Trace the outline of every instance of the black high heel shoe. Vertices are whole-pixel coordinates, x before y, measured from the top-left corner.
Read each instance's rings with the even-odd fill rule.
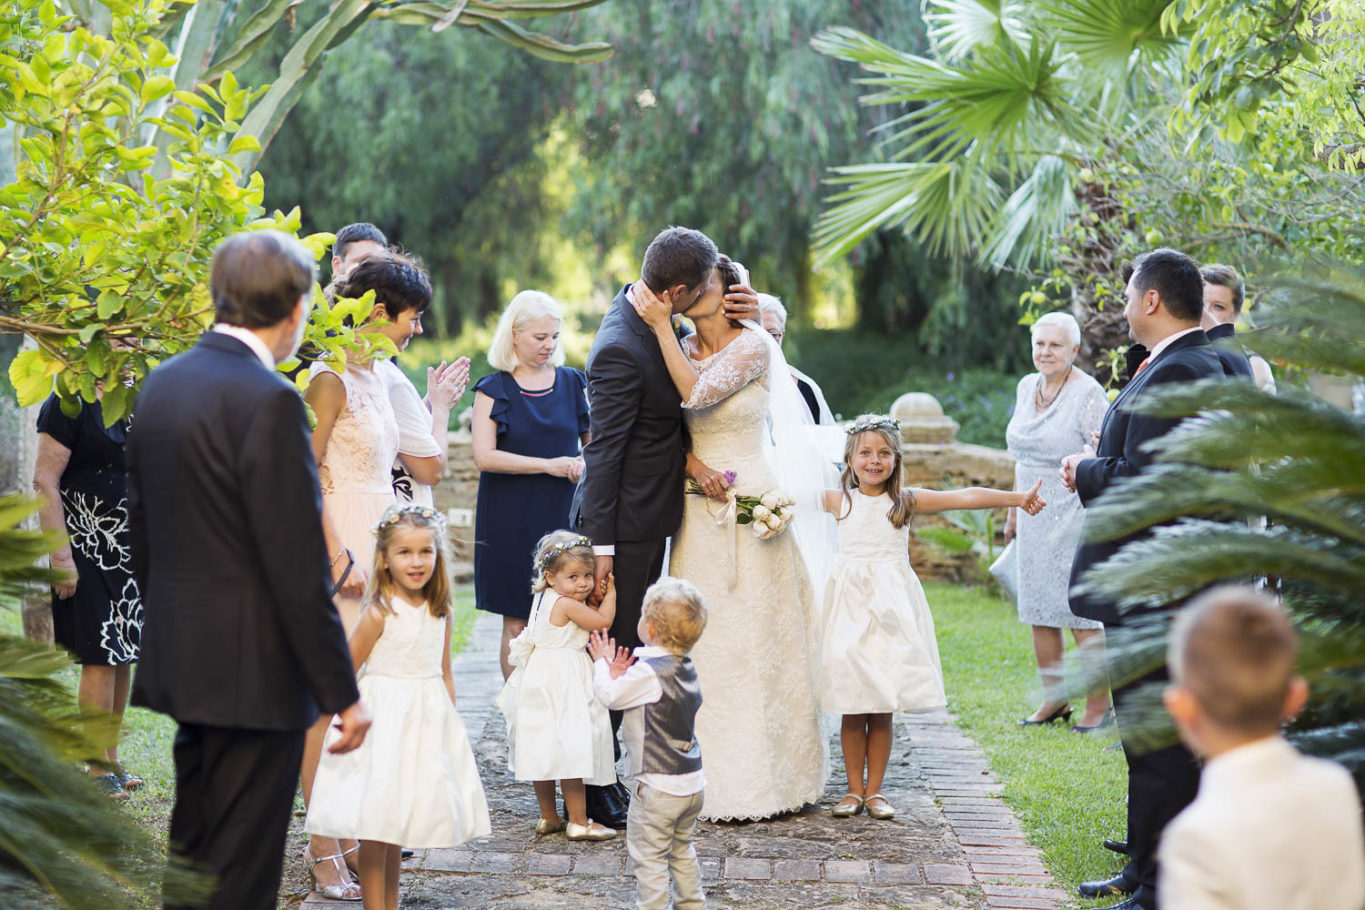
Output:
[[[1027,717],[1019,720],[1016,725],[1023,727],[1048,724],[1060,720],[1068,720],[1072,714],[1072,708],[1070,704],[1063,704],[1052,713],[1040,719],[1035,720]]]

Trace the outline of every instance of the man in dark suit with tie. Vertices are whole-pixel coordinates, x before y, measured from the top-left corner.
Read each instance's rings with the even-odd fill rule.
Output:
[[[1132,338],[1150,352],[1104,416],[1096,451],[1089,448],[1063,460],[1061,472],[1064,483],[1089,507],[1102,493],[1144,472],[1153,462],[1147,444],[1169,432],[1181,419],[1136,414],[1132,407],[1152,390],[1168,384],[1183,384],[1225,375],[1223,367],[1199,324],[1203,310],[1203,282],[1198,265],[1182,253],[1160,248],[1137,258],[1127,279],[1125,315]],[[1130,741],[1134,690],[1143,684],[1165,679],[1165,669],[1113,689],[1114,704],[1129,770],[1128,835],[1129,867],[1113,879],[1081,885],[1084,897],[1131,893],[1131,897],[1115,906],[1124,910],[1156,910],[1156,849],[1161,830],[1195,796],[1199,771],[1194,757],[1182,744],[1143,752]],[[1139,620],[1134,614],[1121,615],[1115,603],[1074,589],[1083,576],[1135,538],[1106,541],[1082,541],[1073,560],[1071,610],[1079,616],[1103,622],[1111,635]]]
[[[232,910],[266,910],[277,905],[283,851],[306,731],[320,711],[339,714],[341,734],[331,751],[346,752],[362,743],[370,721],[358,694],[345,637],[329,591],[329,559],[322,532],[320,493],[305,411],[297,391],[276,373],[273,365],[295,353],[306,323],[314,277],[312,258],[296,240],[280,232],[264,230],[230,236],[215,252],[210,283],[218,324],[191,350],[164,363],[149,375],[138,397],[138,435],[127,443],[128,493],[134,567],[144,598],[142,658],[133,688],[133,703],[170,715],[179,723],[175,740],[176,798],[169,831],[172,859],[215,877],[214,893],[202,902],[166,904]]]

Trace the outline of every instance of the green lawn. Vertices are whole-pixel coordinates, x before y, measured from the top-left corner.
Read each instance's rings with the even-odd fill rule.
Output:
[[[1112,734],[1078,735],[1062,724],[1020,729],[1015,722],[1036,708],[1039,693],[1028,626],[1018,621],[1013,606],[991,594],[947,584],[926,584],[926,592],[936,624],[950,708],[959,718],[959,725],[983,747],[996,778],[1004,785],[1004,799],[1018,816],[1031,841],[1043,851],[1047,866],[1069,891],[1082,881],[1114,874],[1121,868],[1120,857],[1102,848],[1102,838],[1125,836],[1126,770],[1121,752],[1104,752],[1103,748],[1116,740]]]

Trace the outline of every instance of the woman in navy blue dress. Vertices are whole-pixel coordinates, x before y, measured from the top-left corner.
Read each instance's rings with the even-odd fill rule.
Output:
[[[564,354],[559,342],[563,315],[552,297],[539,291],[522,291],[514,297],[500,319],[487,359],[497,371],[477,382],[472,425],[474,463],[481,470],[476,511],[474,568],[477,609],[504,616],[500,660],[504,679],[512,672],[508,660],[508,644],[525,626],[532,600],[533,553],[537,541],[548,532],[568,527],[572,495],[584,469],[580,449],[589,439],[589,419],[585,376],[581,371],[563,366]]]

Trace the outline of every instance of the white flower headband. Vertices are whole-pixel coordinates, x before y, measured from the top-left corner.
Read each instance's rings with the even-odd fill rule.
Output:
[[[592,541],[588,537],[580,535],[571,541],[555,544],[549,547],[536,561],[536,570],[544,572],[551,561],[568,550],[580,547],[592,547]]]
[[[900,421],[895,418],[879,418],[879,419],[861,422],[853,425],[846,430],[846,434],[850,436],[855,436],[863,432],[877,429],[900,430]]]
[[[384,516],[372,530],[374,536],[379,537],[383,530],[395,525],[406,516],[413,515],[418,516],[426,521],[435,521],[438,527],[443,530],[445,525],[444,515],[439,511],[430,507],[412,503],[391,506]]]

